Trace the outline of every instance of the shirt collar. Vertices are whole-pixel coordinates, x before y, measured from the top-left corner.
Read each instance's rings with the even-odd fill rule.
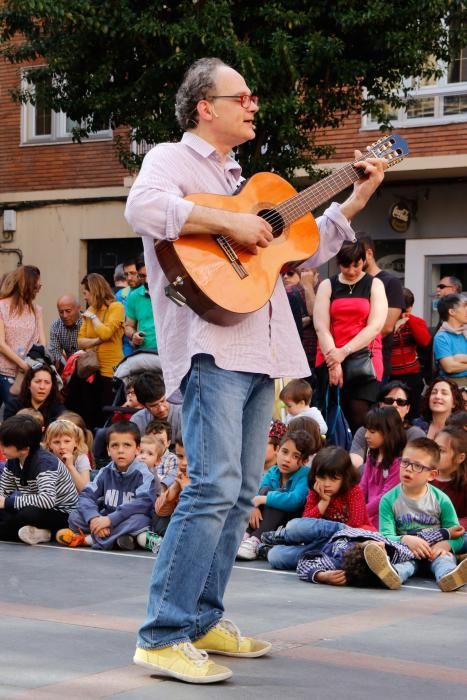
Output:
[[[205,159],[209,159],[213,157],[220,158],[214,146],[193,132],[185,132],[181,141]],[[229,155],[226,159],[224,165],[224,170],[231,171],[236,175],[240,177],[241,171],[241,167],[233,157]]]
[[[70,331],[72,330],[80,327],[83,321],[83,320],[82,316],[79,316],[76,322],[71,326],[66,326],[60,317],[59,319],[58,319],[65,330]]]

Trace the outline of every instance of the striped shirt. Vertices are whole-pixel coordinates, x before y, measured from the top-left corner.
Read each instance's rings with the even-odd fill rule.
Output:
[[[316,583],[315,577],[318,572],[337,570],[341,568],[344,555],[348,548],[359,542],[368,541],[384,542],[386,550],[392,564],[406,562],[415,559],[413,552],[406,546],[398,542],[393,542],[378,532],[371,532],[363,529],[346,527],[333,534],[320,552],[310,550],[298,561],[297,572],[300,579]],[[427,529],[415,533],[431,545],[437,542],[449,539],[449,531],[443,527],[439,529]]]
[[[242,182],[240,165],[230,156],[223,162],[213,146],[193,133],[187,132],[179,143],[165,143],[157,145],[146,156],[128,198],[125,216],[135,232],[142,236],[149,285],[158,335],[158,347],[168,396],[178,389],[181,381],[191,367],[191,358],[199,353],[212,355],[216,365],[222,369],[264,374],[273,377],[305,377],[309,375],[309,367],[293,317],[282,280],[278,279],[269,303],[232,326],[220,326],[203,320],[187,306],[179,307],[165,296],[164,289],[168,283],[155,254],[154,243],[158,240],[176,241],[195,204],[183,198],[198,191],[232,196]],[[333,203],[317,221],[322,240],[317,251],[306,263],[306,267],[318,267],[336,254],[345,240],[354,240],[354,233],[347,219],[343,216],[337,203]]]
[[[6,462],[5,468],[0,477],[0,495],[5,496],[5,510],[12,512],[31,506],[46,510],[54,510],[66,513],[70,512],[78,503],[78,495],[74,484],[69,472],[63,463],[55,456],[43,448],[40,448],[28,455],[22,466],[19,459],[11,459]]]

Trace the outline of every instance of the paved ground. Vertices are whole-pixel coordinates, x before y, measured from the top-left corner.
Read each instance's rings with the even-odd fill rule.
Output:
[[[416,700],[464,700],[467,696],[467,590],[449,594],[440,593],[433,582],[418,579],[400,591],[345,589],[302,583],[293,574],[273,572],[263,563],[248,563],[236,565],[226,599],[228,615],[244,630],[274,641],[274,654],[258,660],[227,660],[235,675],[223,685],[193,686],[148,675],[148,671],[131,664],[136,628],[143,618],[152,558],[148,553],[96,553],[87,549],[71,550],[58,547],[0,543],[1,588],[0,593],[0,700],[95,700],[107,697],[122,700],[177,700],[205,698],[271,700],[337,700],[390,699],[403,696]]]

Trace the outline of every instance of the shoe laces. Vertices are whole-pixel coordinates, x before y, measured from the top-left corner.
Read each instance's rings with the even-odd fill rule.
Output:
[[[173,650],[181,650],[184,655],[197,666],[200,667],[210,660],[206,651],[195,648],[190,642],[183,642],[172,646]]]
[[[222,618],[217,626],[221,628],[225,632],[236,638],[235,639],[239,642],[243,639],[239,629],[234,622],[226,618]]]

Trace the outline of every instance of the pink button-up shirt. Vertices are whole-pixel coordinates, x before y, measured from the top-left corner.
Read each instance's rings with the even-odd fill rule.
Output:
[[[200,192],[228,195],[233,195],[242,181],[240,165],[230,156],[223,162],[213,146],[193,133],[187,132],[179,143],[160,143],[147,154],[128,198],[125,215],[135,232],[142,236],[146,266],[157,332],[159,353],[168,397],[178,389],[181,381],[190,368],[192,356],[199,353],[210,354],[218,367],[229,370],[262,373],[273,377],[308,377],[309,369],[282,280],[278,279],[269,304],[250,314],[236,325],[225,327],[204,321],[187,306],[179,307],[164,295],[164,289],[168,283],[155,254],[154,242],[161,239],[176,240],[194,205],[183,199],[187,195]],[[306,263],[307,268],[319,266],[336,254],[345,240],[354,240],[354,233],[348,221],[341,213],[338,204],[333,203],[317,221],[321,240],[318,250]]]

